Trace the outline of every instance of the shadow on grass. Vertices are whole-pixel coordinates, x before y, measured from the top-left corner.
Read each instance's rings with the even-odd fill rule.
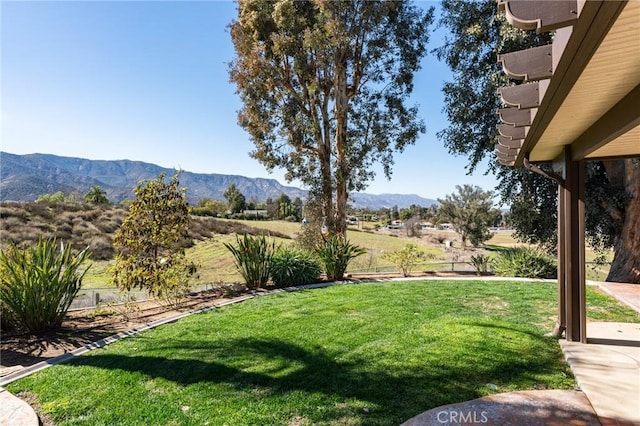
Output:
[[[342,353],[330,353],[320,347],[304,348],[292,342],[276,339],[243,338],[212,342],[196,340],[159,341],[149,349],[171,355],[166,356],[105,354],[79,357],[67,365],[93,367],[143,373],[152,378],[162,378],[185,386],[206,383],[232,385],[236,390],[249,392],[257,387],[267,390],[265,398],[293,391],[325,395],[328,409],[322,412],[322,418],[311,419],[315,422],[329,422],[345,416],[336,406],[335,401],[346,401],[354,399],[367,402],[371,409],[355,413],[363,424],[378,425],[398,424],[428,409],[447,404],[473,399],[485,395],[487,383],[535,383],[535,374],[562,370],[557,352],[548,340],[541,336],[533,335],[528,330],[504,326],[510,333],[533,342],[537,349],[534,356],[525,354],[511,346],[487,345],[477,336],[463,343],[465,354],[469,354],[468,359],[455,359],[455,354],[447,356],[447,348],[426,345],[424,352],[430,352],[423,363],[381,362],[346,351]],[[484,328],[492,325],[481,322],[466,321],[462,327]],[[492,351],[501,351],[497,358]]]

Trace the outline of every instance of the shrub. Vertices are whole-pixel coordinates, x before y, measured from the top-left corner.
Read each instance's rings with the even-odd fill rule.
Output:
[[[424,258],[424,252],[418,248],[416,244],[412,243],[407,243],[403,249],[396,251],[384,254],[383,258],[387,259],[399,268],[404,278],[407,277],[418,262]]]
[[[100,221],[95,223],[96,228],[100,231],[104,233],[110,234],[115,232],[121,226],[122,220],[121,218],[119,219],[105,217]]]
[[[0,331],[8,331],[13,329],[17,326],[17,322],[9,310],[0,299]]]
[[[116,257],[112,270],[112,283],[122,291],[130,291],[135,288],[146,290],[152,295],[166,301],[177,298],[188,291],[190,278],[196,275],[198,265],[188,260],[182,245],[186,237],[190,219],[186,198],[185,189],[180,187],[178,179],[180,172],[176,172],[167,183],[162,172],[156,179],[141,182],[134,190],[136,197],[129,207],[128,213],[113,240]]]
[[[71,303],[81,287],[81,281],[89,267],[81,271],[80,267],[90,254],[87,249],[74,256],[70,246],[61,244],[59,248],[55,238],[44,240],[40,238],[36,246],[22,251],[11,242],[6,249],[0,253],[0,295],[4,317],[6,308],[9,317],[13,318],[18,325],[25,327],[32,332],[42,331],[48,328],[59,327]]]
[[[190,213],[191,214],[197,216],[202,216],[217,217],[217,213],[208,207],[193,207],[189,209]]]
[[[274,255],[271,262],[271,277],[275,286],[280,287],[295,286],[318,282],[322,271],[322,267],[320,263],[311,253],[297,249],[291,248],[280,248]]]
[[[487,274],[491,265],[491,257],[487,255],[479,254],[471,257],[469,264],[471,264],[476,272],[478,276]]]
[[[422,233],[420,222],[420,218],[416,216],[410,218],[405,221],[404,226],[406,233],[408,237],[421,237]]]
[[[557,274],[556,260],[550,256],[538,250],[526,247],[515,247],[500,251],[493,263],[495,273],[500,276],[538,278],[555,278]]]
[[[109,235],[104,235],[102,236],[97,236],[91,239],[89,245],[92,255],[92,259],[97,260],[108,260],[113,258],[114,250],[113,246],[112,239]]]
[[[270,273],[270,267],[272,258],[275,251],[275,243],[272,241],[268,241],[264,235],[252,236],[244,234],[242,238],[236,236],[236,245],[224,243],[225,247],[234,255],[236,267],[243,278],[249,289],[255,289],[264,286],[268,281]]]
[[[321,242],[316,245],[315,252],[323,265],[328,280],[332,281],[342,279],[349,263],[353,259],[365,253],[366,249],[352,244],[340,234],[327,237],[323,236]]]

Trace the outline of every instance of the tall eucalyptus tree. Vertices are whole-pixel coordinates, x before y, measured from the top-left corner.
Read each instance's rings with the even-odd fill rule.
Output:
[[[249,134],[256,149],[250,154],[270,169],[285,167],[287,180],[298,179],[310,189],[312,196],[320,202],[323,219],[331,232],[346,233],[346,209],[349,192],[362,190],[373,177],[372,164],[381,162],[386,177],[390,178],[394,153],[415,142],[419,134],[425,131],[425,124],[419,119],[417,107],[404,105],[413,88],[413,77],[425,52],[428,39],[428,28],[433,19],[433,9],[424,10],[406,1],[238,0],[238,18],[231,25],[231,34],[237,57],[230,63],[230,79],[235,83],[243,105],[238,115],[239,123]]]

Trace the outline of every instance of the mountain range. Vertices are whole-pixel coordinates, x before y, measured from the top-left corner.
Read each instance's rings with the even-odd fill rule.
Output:
[[[133,189],[140,181],[155,178],[163,172],[168,176],[174,175],[175,170],[144,162],[127,160],[93,160],[44,154],[35,154],[17,155],[0,151],[0,201],[35,201],[38,196],[61,191],[66,194],[75,193],[83,196],[92,186],[99,186],[105,190],[110,201],[117,203],[134,197]],[[232,182],[248,200],[255,196],[260,202],[269,197],[274,198],[285,192],[292,199],[296,197],[305,198],[308,191],[291,186],[282,185],[276,179],[258,178],[251,178],[239,175],[205,174],[183,171],[180,176],[180,184],[187,188],[187,199],[192,204],[203,198],[224,200],[223,193]],[[357,207],[376,209],[397,205],[400,209],[414,204],[426,207],[437,204],[436,200],[424,198],[414,194],[378,194],[356,193],[350,195],[350,203]]]

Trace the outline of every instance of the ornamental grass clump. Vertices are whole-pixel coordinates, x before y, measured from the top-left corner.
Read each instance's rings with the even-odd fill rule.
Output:
[[[236,245],[224,243],[225,247],[232,253],[235,259],[235,265],[249,289],[255,289],[265,286],[269,280],[271,263],[272,258],[276,250],[274,242],[267,239],[264,235],[254,236],[244,234],[242,238],[236,235]]]
[[[337,234],[328,237],[322,236],[322,240],[315,246],[315,252],[323,265],[328,280],[332,281],[342,279],[350,261],[367,252],[364,248],[352,244],[341,235]]]
[[[25,327],[31,332],[37,332],[60,326],[68,309],[81,287],[83,278],[89,267],[81,269],[83,263],[89,256],[88,248],[77,254],[73,253],[70,245],[58,244],[56,238],[44,239],[40,238],[36,246],[23,250],[11,243],[0,254],[0,293],[2,316],[9,318],[18,326]]]
[[[307,284],[318,282],[322,273],[322,267],[318,259],[314,257],[311,253],[296,248],[283,247],[278,250],[273,257],[271,263],[271,277],[273,284],[277,287],[297,286]]]
[[[473,267],[477,275],[479,276],[488,274],[491,268],[492,260],[490,256],[481,254],[471,256],[469,264]]]
[[[557,274],[557,269],[556,260],[550,256],[538,250],[527,247],[513,247],[499,252],[493,263],[493,267],[496,275],[501,276],[515,277],[536,278],[545,278],[549,279],[556,278]]]

